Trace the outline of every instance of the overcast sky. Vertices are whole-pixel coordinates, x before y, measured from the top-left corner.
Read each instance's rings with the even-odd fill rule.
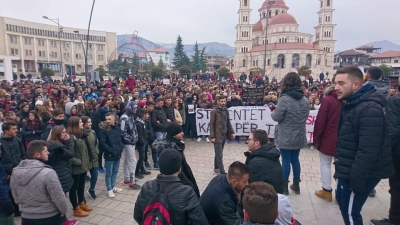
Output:
[[[102,30],[114,32],[118,34],[129,34],[137,30],[140,36],[157,43],[175,43],[177,35],[181,35],[184,43],[190,44],[196,41],[200,43],[211,42],[222,42],[234,47],[235,35],[235,27],[238,21],[237,13],[239,6],[239,0],[96,0],[91,28],[97,30]],[[334,36],[337,41],[337,50],[344,50],[374,41],[388,40],[400,45],[400,14],[398,10],[400,6],[400,0],[333,0],[335,11],[333,20],[337,25]],[[47,23],[42,17],[44,15],[50,18],[60,18],[60,22],[64,27],[87,28],[92,0],[0,0],[0,16],[9,17],[36,22]],[[291,14],[295,17],[300,25],[300,31],[315,34],[313,27],[317,25],[318,19],[317,12],[319,8],[319,0],[285,0]],[[258,11],[264,0],[249,0],[253,10],[251,20],[252,24],[259,20]]]

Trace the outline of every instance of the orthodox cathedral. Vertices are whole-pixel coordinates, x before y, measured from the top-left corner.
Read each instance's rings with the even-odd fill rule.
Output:
[[[328,73],[333,75],[334,55],[335,48],[334,29],[336,25],[332,23],[334,9],[333,8],[333,0],[319,0],[320,8],[318,12],[318,24],[315,28],[315,37],[311,34],[299,32],[299,25],[294,17],[288,13],[289,8],[286,4],[284,0],[266,0],[258,11],[259,13],[259,21],[255,24],[250,23],[251,10],[250,5],[250,0],[240,0],[240,7],[238,11],[239,17],[239,22],[236,27],[235,56],[231,58],[229,62],[230,70],[237,76],[243,73],[249,74],[252,71],[264,68],[265,44],[267,48],[266,53],[266,73],[270,78],[275,77],[279,80],[289,72],[296,72],[302,66],[306,65],[311,68],[313,77],[317,78],[321,72]]]

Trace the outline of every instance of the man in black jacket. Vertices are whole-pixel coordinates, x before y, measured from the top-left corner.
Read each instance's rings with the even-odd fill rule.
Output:
[[[400,162],[400,100],[400,92],[389,98],[389,100],[386,109],[388,124],[388,130],[392,143],[392,155],[395,174],[389,178],[390,193],[391,197],[389,215],[388,219],[378,220],[372,220],[370,224],[377,225],[395,225],[400,224]],[[399,92],[400,91],[400,87],[398,87]]]
[[[238,214],[238,197],[248,184],[250,169],[243,163],[236,161],[229,166],[228,173],[219,175],[213,178],[201,196],[200,203],[204,211],[210,225],[237,225],[241,224],[241,219]]]
[[[148,149],[150,146],[153,163],[153,169],[157,170],[159,167],[158,163],[158,159],[156,151],[152,146],[152,145],[156,138],[155,132],[154,128],[152,124],[152,111],[154,110],[155,104],[153,101],[147,101],[146,104],[145,109],[149,111],[149,118],[146,122],[146,124],[148,131],[148,141],[145,146],[145,156],[144,160],[145,164],[145,168],[150,171],[152,168],[148,162],[148,157],[147,155]]]
[[[137,223],[143,224],[143,214],[148,204],[156,193],[158,185],[159,185],[163,188],[169,202],[170,211],[174,225],[183,225],[192,224],[207,225],[208,223],[195,192],[190,186],[182,184],[182,183],[178,176],[181,171],[181,165],[182,157],[179,152],[173,149],[167,149],[160,154],[159,159],[160,170],[161,174],[157,176],[157,179],[148,181],[144,184],[135,204],[134,213],[134,218]]]
[[[227,102],[226,107],[226,108],[230,109],[228,108],[234,107],[243,106],[243,104],[241,100],[240,100],[237,92],[233,91],[232,93],[231,91],[231,100]],[[238,145],[239,143],[240,145],[240,137],[238,136],[236,136],[235,139]],[[230,139],[228,139],[227,144],[231,143],[233,141]]]
[[[59,125],[63,125],[64,121],[64,116],[65,118],[64,112],[62,109],[56,108],[52,113],[52,119],[50,119],[47,123],[47,125],[41,135],[41,140],[47,141],[50,135],[51,131],[55,126]]]
[[[144,161],[145,149],[144,149],[147,143],[148,133],[148,129],[146,126],[146,121],[147,121],[149,117],[149,113],[150,112],[145,109],[144,109],[139,112],[138,118],[137,116],[135,123],[137,132],[138,132],[138,140],[136,144],[136,148],[138,151],[139,158],[137,162],[136,169],[135,174],[136,172],[136,177],[140,178],[140,179],[144,177],[143,175],[148,175],[152,172],[146,170],[144,166]]]
[[[152,120],[151,122],[154,128],[156,134],[156,138],[158,139],[162,139],[165,135],[165,128],[168,122],[167,121],[166,113],[165,112],[163,108],[164,103],[164,99],[162,97],[158,97],[156,101],[156,105],[153,111],[152,112]]]
[[[99,106],[96,111],[96,112],[93,113],[92,122],[93,125],[92,125],[94,132],[95,130],[96,135],[99,135],[100,131],[100,123],[106,120],[105,116],[109,111],[109,104],[107,98],[103,97],[102,97],[98,99]],[[100,147],[99,152],[98,158],[99,162],[99,170],[98,168],[99,173],[105,173],[105,171],[103,167],[103,154],[104,152]]]
[[[5,172],[8,185],[10,184],[10,177],[11,179],[13,169],[18,166],[21,161],[26,159],[26,155],[25,148],[21,139],[17,135],[18,131],[16,122],[4,122],[2,125],[2,129],[4,133],[0,140],[0,149],[1,147],[0,155],[1,161],[4,167]],[[14,212],[15,216],[19,216],[20,214],[18,205],[15,203],[13,198],[11,198],[14,206]]]
[[[249,183],[257,182],[262,181],[272,185],[277,193],[282,194],[283,190],[283,181],[282,168],[279,160],[280,154],[273,143],[268,143],[268,135],[266,131],[258,129],[260,130],[253,130],[250,135],[248,141],[248,146],[249,152],[245,152],[246,160],[246,165],[250,168]]]
[[[338,179],[336,196],[344,221],[345,225],[360,225],[364,223],[360,212],[370,193],[381,179],[385,179],[394,174],[390,140],[389,139],[384,108],[387,102],[387,97],[380,92],[371,84],[367,84],[363,85],[363,73],[359,68],[351,66],[338,70],[335,80],[335,89],[339,99],[344,103],[340,120],[335,161],[335,173],[334,178]]]
[[[174,108],[172,104],[172,98],[170,96],[166,96],[168,97],[165,97],[165,103],[163,107],[164,111],[166,115],[167,121],[168,123],[173,122],[175,122]]]

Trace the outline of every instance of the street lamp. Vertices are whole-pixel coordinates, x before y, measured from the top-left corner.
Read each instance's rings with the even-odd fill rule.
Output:
[[[265,14],[266,20],[265,36],[265,40],[264,42],[265,46],[264,51],[264,63],[263,67],[264,66],[263,70],[264,72],[264,77],[266,74],[266,62],[267,46],[267,37],[268,23],[269,15],[269,11],[271,7],[275,2],[274,0],[270,0],[268,3],[267,9],[267,13]]]
[[[58,26],[58,37],[60,44],[59,43],[60,47],[59,45],[60,51],[60,66],[62,79],[64,78],[63,71],[63,62],[62,49],[61,34],[63,30],[63,28],[60,24],[59,22],[59,18],[55,19],[50,19],[46,16],[42,16],[42,18],[43,18],[57,24]]]
[[[79,38],[80,39],[83,50],[84,57],[85,71],[85,81],[87,78],[86,79],[87,75],[87,70],[88,66],[86,65],[88,65],[87,60],[87,56],[88,52],[87,51],[87,47],[85,52],[85,48],[83,42],[82,37],[79,33],[79,31],[75,30],[74,33],[78,34]]]

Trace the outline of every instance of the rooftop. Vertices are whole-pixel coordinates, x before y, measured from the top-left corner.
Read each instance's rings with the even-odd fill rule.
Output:
[[[165,48],[161,47],[157,48],[152,48],[148,49],[148,52],[162,52],[163,53],[168,52]]]
[[[379,54],[377,54],[371,57],[372,58],[391,58],[400,57],[400,51],[396,51],[390,50]]]

